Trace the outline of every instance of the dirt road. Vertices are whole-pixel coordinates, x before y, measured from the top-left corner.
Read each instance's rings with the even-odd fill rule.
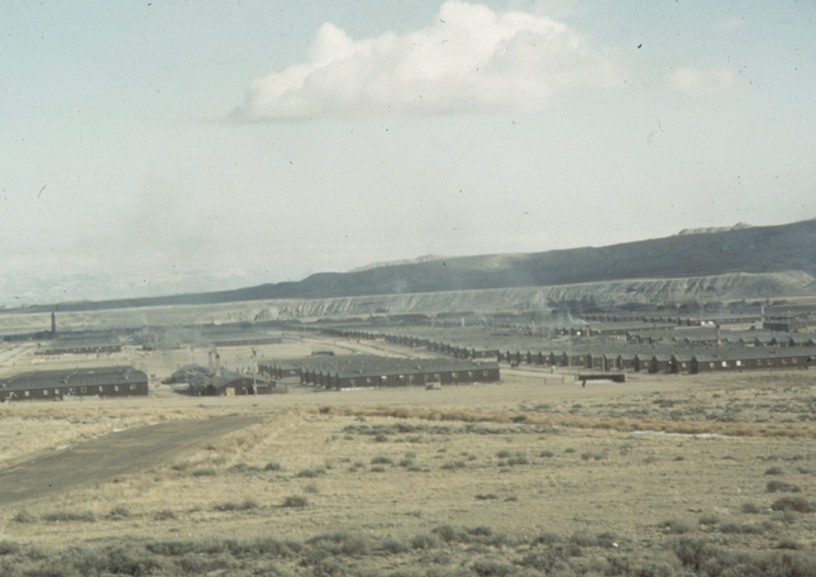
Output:
[[[0,471],[0,506],[27,500],[36,499],[109,480],[127,472],[145,469],[162,463],[177,455],[205,446],[217,437],[260,421],[259,417],[241,416],[170,422],[112,433],[53,452],[4,470]]]

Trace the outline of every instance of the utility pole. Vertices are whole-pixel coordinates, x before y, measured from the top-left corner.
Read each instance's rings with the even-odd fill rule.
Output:
[[[257,371],[258,367],[257,360],[257,351],[254,347],[252,350],[253,360],[253,394],[257,395]]]

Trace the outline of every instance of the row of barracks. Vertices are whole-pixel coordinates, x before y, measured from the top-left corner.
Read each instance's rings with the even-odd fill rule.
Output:
[[[650,325],[667,325],[681,327],[690,327],[699,326],[706,322],[715,322],[720,325],[733,324],[750,324],[761,323],[764,318],[760,315],[743,315],[721,316],[706,319],[667,315],[631,315],[599,313],[595,314],[585,314],[580,317],[586,321],[606,323],[642,323]]]
[[[438,383],[443,386],[482,383],[496,383],[500,381],[500,371],[498,361],[478,362],[446,358],[432,359],[411,359],[368,356],[350,356],[346,357],[259,361],[258,367],[261,373],[273,379],[297,378],[303,383],[333,390],[411,386],[425,387],[432,383]]]
[[[816,366],[816,346],[763,347],[730,345],[714,346],[681,346],[677,343],[667,343],[663,346],[634,350],[629,346],[611,343],[605,351],[601,346],[593,350],[576,346],[572,349],[559,351],[507,350],[468,347],[458,344],[445,343],[408,335],[385,335],[364,331],[347,331],[335,328],[329,330],[331,335],[360,340],[383,338],[390,343],[415,348],[425,348],[431,351],[461,359],[490,359],[516,366],[521,364],[560,367],[584,368],[604,372],[629,371],[656,373],[694,374],[706,372],[806,368]]]

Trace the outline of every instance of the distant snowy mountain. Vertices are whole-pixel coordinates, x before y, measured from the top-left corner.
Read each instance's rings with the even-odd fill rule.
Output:
[[[745,229],[754,227],[747,223],[741,222],[733,226],[729,227],[713,227],[691,228],[687,228],[680,231],[677,235],[709,234],[716,233],[726,232]]]
[[[406,259],[391,261],[374,263],[353,269],[349,272],[354,273],[384,267],[416,264],[442,260],[450,257],[435,255],[425,255],[411,259]]]

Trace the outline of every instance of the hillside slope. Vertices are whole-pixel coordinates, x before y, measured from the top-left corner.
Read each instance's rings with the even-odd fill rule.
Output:
[[[407,264],[392,264],[345,273],[318,273],[298,282],[270,284],[230,291],[138,299],[126,299],[93,303],[69,303],[60,305],[61,311],[138,306],[155,306],[189,304],[205,304],[276,299],[327,299],[374,295],[396,295],[529,287],[551,287],[568,285],[642,279],[684,279],[730,275],[732,289],[740,274],[765,275],[779,273],[796,275],[795,292],[816,292],[816,219],[785,225],[761,227],[736,228],[721,232],[681,235],[596,248],[582,248],[527,254],[506,254],[435,259]]]

